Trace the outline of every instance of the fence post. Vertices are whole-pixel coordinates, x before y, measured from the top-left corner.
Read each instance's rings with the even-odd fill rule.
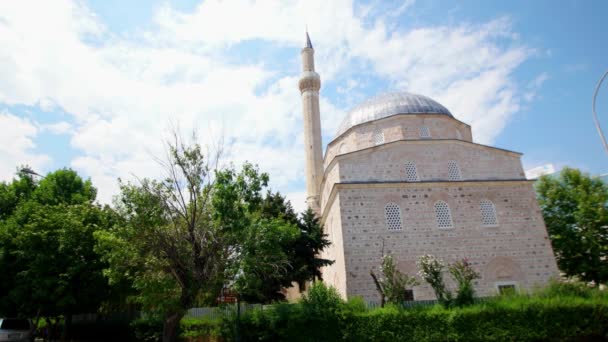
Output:
[[[237,312],[236,323],[235,342],[240,342],[240,316],[241,312],[240,307],[240,300],[238,294],[236,297]]]

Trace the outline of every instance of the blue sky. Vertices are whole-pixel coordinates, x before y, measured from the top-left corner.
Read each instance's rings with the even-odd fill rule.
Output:
[[[578,167],[595,174],[608,172],[608,155],[603,151],[591,117],[591,97],[600,75],[608,69],[607,24],[608,3],[604,1],[369,1],[265,1],[128,1],[114,0],[75,2],[64,0],[53,2],[8,1],[0,3],[0,179],[9,180],[18,164],[29,164],[41,173],[69,166],[94,180],[102,202],[109,202],[117,190],[116,179],[137,176],[156,177],[162,175],[152,157],[162,154],[162,139],[176,122],[184,132],[196,128],[204,144],[223,136],[227,148],[226,159],[235,162],[254,161],[271,174],[272,188],[288,195],[298,209],[304,204],[302,125],[297,81],[300,69],[299,51],[303,43],[304,29],[307,24],[316,50],[316,65],[323,81],[321,108],[324,144],[330,141],[347,110],[365,99],[385,91],[405,90],[430,96],[448,107],[457,118],[472,125],[475,141],[525,153],[523,159],[525,169],[547,164]],[[598,112],[608,130],[608,84],[599,93]]]

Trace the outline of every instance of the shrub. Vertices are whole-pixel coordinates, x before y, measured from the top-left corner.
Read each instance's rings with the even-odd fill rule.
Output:
[[[456,296],[454,299],[454,304],[458,306],[469,305],[474,303],[474,297],[475,293],[473,284],[473,280],[480,277],[478,273],[471,266],[467,259],[463,259],[449,265],[448,269],[458,286]]]
[[[136,340],[139,341],[154,342],[161,341],[163,329],[163,320],[162,316],[155,314],[146,314],[141,317],[131,322],[131,326],[133,330]]]
[[[181,320],[180,325],[180,337],[185,338],[189,337],[210,336],[220,336],[220,329],[221,319],[213,319],[205,317],[194,318],[190,317],[186,317]]]
[[[570,284],[560,284],[556,283],[532,295],[520,294],[507,297],[501,296],[471,306],[446,308],[441,305],[406,308],[390,304],[383,308],[367,309],[361,298],[354,298],[344,303],[332,288],[317,284],[300,304],[282,304],[246,313],[241,320],[241,341],[334,341],[338,340],[353,341],[485,341],[594,340],[607,340],[608,334],[608,296],[606,292]],[[228,328],[230,334],[222,335],[229,340],[234,339],[234,322],[223,321],[221,325]]]
[[[443,272],[446,266],[443,261],[429,254],[420,256],[417,263],[420,277],[426,281],[432,287],[439,302],[447,306],[450,302],[452,297],[451,293],[447,290],[443,278]]]
[[[385,302],[397,304],[400,303],[413,300],[413,293],[410,287],[419,285],[417,279],[406,274],[401,273],[397,268],[394,259],[391,255],[386,255],[382,257],[382,262],[381,269],[382,273],[381,277],[377,277],[373,270],[369,272],[381,296],[381,303],[384,307]]]

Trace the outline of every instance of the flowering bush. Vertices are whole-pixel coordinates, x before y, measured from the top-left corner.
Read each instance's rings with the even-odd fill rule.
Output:
[[[473,280],[481,277],[472,267],[466,258],[449,265],[449,271],[456,282],[458,286],[457,293],[454,304],[459,305],[465,305],[472,304],[474,300],[474,293]]]
[[[435,257],[435,256],[426,254],[419,257],[417,263],[420,277],[426,281],[432,287],[439,302],[445,305],[450,303],[453,295],[446,288],[443,278],[443,272],[446,266],[442,260]]]
[[[385,302],[398,304],[413,299],[411,287],[419,285],[418,280],[406,274],[401,273],[396,267],[396,263],[391,255],[385,255],[382,259],[382,263],[381,267],[382,275],[378,278],[373,271],[369,271],[372,277],[378,290],[382,297],[382,307]]]

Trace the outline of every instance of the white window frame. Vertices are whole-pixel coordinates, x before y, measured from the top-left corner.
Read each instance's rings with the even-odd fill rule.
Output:
[[[437,225],[438,228],[443,229],[450,229],[454,228],[453,218],[451,214],[451,209],[449,205],[446,201],[440,200],[439,200],[435,202],[433,206],[434,208]],[[442,225],[441,222],[437,206],[437,205],[441,203],[443,203],[447,209],[447,213],[449,220],[449,225]]]
[[[401,209],[399,205],[393,202],[389,202],[384,205],[385,224],[388,231],[402,231],[403,229],[403,221],[401,213]],[[396,213],[397,217],[398,221],[398,227],[396,228],[392,228],[390,227],[394,224],[390,223],[389,222],[394,218],[392,217],[389,218],[389,206],[391,206],[393,211],[394,210],[396,206]]]
[[[481,214],[482,222],[481,222],[483,227],[498,227],[499,225],[496,208],[495,204],[491,200],[487,199],[483,199],[481,200],[480,201],[480,212]],[[492,211],[494,218],[494,222],[496,223],[489,224],[485,223],[484,220],[484,210],[482,207],[482,203],[484,202],[489,203],[489,205],[491,205]]]
[[[421,126],[419,129],[419,137],[425,139],[429,139],[432,137],[428,126]]]
[[[374,145],[380,145],[384,143],[385,142],[385,138],[383,130],[380,128],[376,128],[373,132],[373,139]]]
[[[405,177],[407,182],[416,182],[420,180],[419,176],[418,176],[416,163],[408,160],[409,161],[405,161],[404,166],[406,177]],[[413,176],[415,177],[410,178],[411,175],[408,169],[412,170],[413,168]]]
[[[463,179],[461,170],[457,161],[453,160],[449,160],[448,163],[448,180],[451,181],[459,181]],[[457,173],[457,177],[453,177],[453,173]]]

